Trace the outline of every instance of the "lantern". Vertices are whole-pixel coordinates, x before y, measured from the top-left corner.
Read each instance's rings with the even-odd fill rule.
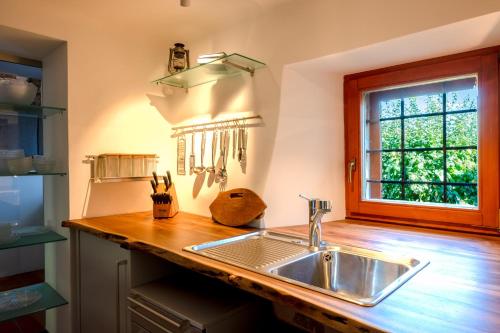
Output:
[[[172,74],[182,71],[190,67],[189,58],[189,50],[183,48],[185,45],[181,43],[175,43],[173,48],[170,48],[170,53],[168,67],[168,71]]]

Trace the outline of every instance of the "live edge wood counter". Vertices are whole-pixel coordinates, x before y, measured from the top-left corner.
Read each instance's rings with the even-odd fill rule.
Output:
[[[402,254],[410,254],[429,259],[430,264],[386,299],[374,307],[363,307],[271,278],[184,251],[183,247],[247,233],[253,229],[231,228],[214,223],[208,218],[181,212],[170,220],[154,220],[151,213],[146,212],[67,221],[63,222],[63,226],[82,230],[120,244],[125,248],[147,252],[192,270],[224,281],[234,286],[273,301],[290,306],[332,327],[349,332],[464,332],[500,332],[500,237],[470,235],[453,232],[430,231],[409,227],[388,226],[375,223],[352,221],[339,221],[323,223],[323,239],[333,242]],[[306,235],[307,226],[277,228],[276,231]]]

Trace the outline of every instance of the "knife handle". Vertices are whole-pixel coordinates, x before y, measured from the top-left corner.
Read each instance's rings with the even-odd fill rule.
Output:
[[[167,176],[169,184],[169,187],[173,184],[172,179],[172,177],[170,171],[167,171]]]
[[[163,176],[163,179],[165,187],[165,192],[168,191],[169,187],[170,187],[170,183],[168,178],[167,176]]]

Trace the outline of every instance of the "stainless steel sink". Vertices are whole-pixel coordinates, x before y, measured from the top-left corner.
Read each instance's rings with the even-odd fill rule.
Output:
[[[260,273],[364,306],[373,306],[399,287],[429,263],[428,261],[359,248],[328,243],[323,243],[319,250],[310,250],[307,239],[284,234],[265,231],[261,231],[219,241],[186,247],[185,250]]]

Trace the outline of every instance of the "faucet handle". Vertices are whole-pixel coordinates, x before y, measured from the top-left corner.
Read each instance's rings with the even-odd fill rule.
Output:
[[[316,206],[318,210],[321,210],[325,212],[331,212],[331,206],[332,208],[331,201],[329,200],[323,200],[317,199],[316,201],[315,199]]]
[[[324,212],[331,212],[331,201],[327,200],[315,199],[311,199],[299,193],[299,197],[304,199],[308,201],[310,209],[316,210],[320,210]]]
[[[312,201],[313,200],[307,197],[302,194],[299,194],[299,197],[308,201]]]

